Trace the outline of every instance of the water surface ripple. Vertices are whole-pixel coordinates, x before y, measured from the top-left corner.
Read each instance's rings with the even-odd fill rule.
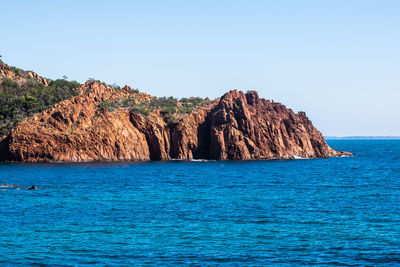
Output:
[[[328,143],[336,149],[354,152],[357,157],[305,160],[234,162],[178,162],[63,164],[0,164],[0,183],[16,184],[22,186],[21,191],[14,188],[0,188],[0,265],[21,265],[37,264],[45,266],[114,265],[227,265],[305,264],[310,265],[391,265],[400,263],[400,140],[332,140]],[[23,190],[32,185],[40,186],[38,191]]]

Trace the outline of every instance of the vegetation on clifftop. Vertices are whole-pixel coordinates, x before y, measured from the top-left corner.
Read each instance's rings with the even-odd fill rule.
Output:
[[[179,100],[171,96],[172,97],[153,97],[149,102],[144,101],[139,103],[138,104],[132,96],[122,100],[108,101],[104,101],[97,106],[101,109],[106,109],[111,112],[118,108],[126,108],[135,113],[141,114],[146,116],[155,111],[158,110],[164,119],[168,123],[177,123],[179,115],[188,114],[192,113],[197,107],[211,103],[209,100],[200,98],[200,97],[183,98]]]
[[[43,84],[32,79],[27,81],[26,83],[19,83],[5,77],[0,84],[0,136],[8,134],[11,129],[20,121],[37,113],[49,108],[56,103],[73,97],[78,95],[77,87],[81,84],[75,81],[68,81],[64,79],[58,79],[50,82],[48,86],[44,86]]]

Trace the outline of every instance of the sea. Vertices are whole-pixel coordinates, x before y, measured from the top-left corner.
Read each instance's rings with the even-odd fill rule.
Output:
[[[356,156],[321,159],[272,160],[266,161],[192,161],[54,164],[0,163],[0,183],[19,186],[0,186],[0,266],[7,266],[170,266],[183,265],[214,266],[218,265],[235,266],[295,265],[382,266],[400,265],[400,140],[328,140],[328,144],[335,149],[353,152]],[[33,185],[39,190],[26,190]]]

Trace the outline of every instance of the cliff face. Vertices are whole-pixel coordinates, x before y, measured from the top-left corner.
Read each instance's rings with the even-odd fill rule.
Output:
[[[252,159],[291,158],[302,157],[306,158],[325,157],[330,157],[344,154],[342,152],[336,152],[328,146],[320,132],[310,122],[303,111],[297,114],[280,103],[273,103],[267,100],[259,98],[257,92],[253,91],[246,93],[235,91],[231,91],[223,96],[218,104],[213,110],[210,116],[211,130],[210,128],[211,140],[211,157],[217,159]]]
[[[189,114],[180,115],[176,123],[167,122],[160,112],[156,110],[146,116],[121,108],[111,111],[99,108],[100,103],[128,97],[138,103],[149,101],[153,98],[145,93],[134,92],[127,86],[118,91],[96,82],[89,82],[79,88],[80,95],[69,100],[62,101],[50,109],[37,114],[19,124],[0,144],[0,160],[25,161],[107,161],[140,160],[199,159],[233,159],[238,160],[307,157],[308,158],[350,155],[350,153],[333,151],[326,143],[320,132],[315,129],[304,113],[296,114],[282,105],[259,98],[256,92],[243,93],[235,90],[227,93],[219,99],[210,104],[201,106]]]

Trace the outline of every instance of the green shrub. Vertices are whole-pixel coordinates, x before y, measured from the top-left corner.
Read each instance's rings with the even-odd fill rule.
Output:
[[[12,71],[17,74],[17,75],[22,77],[23,75],[24,77],[24,73],[25,73],[22,69],[14,67],[15,66],[11,66],[10,69]]]
[[[145,116],[147,116],[151,113],[149,109],[145,107],[140,105],[135,105],[137,106],[133,106],[130,110],[131,112],[141,114]]]
[[[109,110],[107,111],[112,112],[119,107],[118,104],[118,103],[111,101],[105,101],[101,102],[98,106],[99,109],[104,110]]]
[[[206,100],[199,97],[191,97],[189,98],[184,98],[180,99],[181,105],[178,110],[179,113],[182,114],[189,114],[193,112],[197,107],[210,103],[210,101],[206,101]]]
[[[172,96],[167,98],[166,97],[154,98],[150,101],[150,106],[154,107],[155,108],[163,108],[171,109],[176,107],[178,102],[176,98],[173,98]]]

